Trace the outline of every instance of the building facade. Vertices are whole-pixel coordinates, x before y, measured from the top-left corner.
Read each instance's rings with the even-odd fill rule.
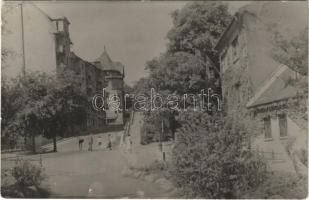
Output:
[[[280,2],[264,3],[255,3],[241,9],[234,17],[231,23],[221,37],[215,48],[220,61],[220,70],[221,76],[222,94],[224,101],[224,107],[231,119],[243,125],[250,134],[251,147],[265,156],[270,162],[272,169],[284,171],[294,172],[296,168],[302,169],[301,163],[294,160],[294,158],[287,149],[292,141],[296,148],[307,150],[307,130],[302,126],[295,119],[290,116],[288,100],[293,99],[296,95],[296,90],[293,86],[285,84],[290,80],[300,76],[296,72],[274,60],[272,56],[272,52],[273,48],[271,27],[275,22],[270,20],[276,20],[281,18],[276,18],[276,10],[280,9]]]
[[[124,75],[125,77],[124,71],[124,67],[122,63],[113,61],[108,54],[104,46],[104,52],[99,56],[93,64],[103,71],[105,74],[106,87],[104,87],[104,95],[105,99],[119,102],[119,105],[107,105],[105,110],[106,114],[106,123],[114,125],[123,125],[124,123],[125,104],[124,103]]]

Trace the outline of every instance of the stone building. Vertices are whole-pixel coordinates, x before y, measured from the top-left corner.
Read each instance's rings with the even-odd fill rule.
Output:
[[[69,71],[73,73],[75,78],[79,80],[74,80],[80,87],[82,92],[87,98],[89,102],[91,102],[92,98],[95,94],[100,92],[106,83],[105,78],[105,72],[96,66],[92,63],[85,60],[76,55],[70,48],[72,43],[70,38],[69,31],[69,27],[70,23],[66,17],[62,17],[64,18],[51,19],[52,23],[54,23],[57,30],[55,34],[56,50],[56,69],[58,76],[65,71]],[[90,103],[87,109],[86,121],[80,125],[82,129],[86,130],[90,130],[103,128],[106,122],[105,117],[106,117],[105,112],[99,112],[92,108],[92,104]]]
[[[75,80],[80,87],[82,92],[87,98],[89,102],[91,102],[94,95],[102,92],[102,88],[106,85],[105,77],[105,73],[101,70],[91,63],[84,60],[77,56],[74,52],[70,52],[68,59],[68,66],[69,70],[74,72],[78,80]],[[105,112],[93,109],[92,105],[89,103],[88,107],[87,112],[86,120],[84,124],[82,124],[83,130],[88,128],[93,129],[103,128],[105,124],[105,116],[106,118]]]
[[[280,27],[283,34],[291,35],[300,31],[304,26],[297,27],[294,22],[290,24],[283,19],[287,18],[296,20],[299,16],[296,12],[290,13],[287,12],[287,6],[290,9],[294,5],[287,5],[281,2],[262,2],[250,4],[240,9],[235,15],[232,21],[219,40],[215,47],[215,51],[219,54],[222,91],[222,95],[224,100],[224,107],[231,119],[243,125],[250,134],[251,147],[260,152],[269,160],[272,168],[285,171],[295,171],[295,162],[287,150],[290,141],[294,141],[294,146],[297,145],[299,149],[307,150],[307,130],[294,118],[290,116],[289,109],[287,101],[296,96],[296,89],[290,85],[286,85],[287,81],[299,76],[296,72],[274,60],[272,56],[273,45],[272,40],[273,35],[272,28],[276,27]]]
[[[106,111],[106,123],[108,124],[119,125],[123,125],[124,123],[124,109],[125,111],[124,104],[124,82],[123,80],[125,75],[124,72],[124,67],[122,63],[112,61],[112,60],[108,54],[105,47],[104,46],[104,50],[100,57],[95,60],[97,61],[94,61],[94,65],[105,73],[105,79],[107,83],[104,96],[106,99],[113,98],[113,96],[117,96],[115,100],[119,101],[119,109],[115,109],[115,107],[109,106],[108,105],[105,111]]]

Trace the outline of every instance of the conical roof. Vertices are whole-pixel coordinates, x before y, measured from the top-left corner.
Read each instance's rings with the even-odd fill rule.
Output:
[[[103,52],[100,56],[100,57],[96,59],[96,62],[100,62],[101,66],[105,69],[111,67],[113,64],[113,62],[107,52],[105,47],[104,46],[104,50]]]
[[[106,50],[105,46],[104,45],[104,50],[102,54],[101,54],[99,58],[97,58],[95,62],[96,66],[105,71],[117,71],[121,73],[122,75],[124,66],[119,62],[113,62]]]

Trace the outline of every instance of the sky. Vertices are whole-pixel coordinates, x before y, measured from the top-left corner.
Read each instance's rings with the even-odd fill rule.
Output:
[[[89,2],[82,1],[80,2],[51,2],[36,3],[39,7],[52,17],[66,16],[70,22],[70,36],[74,44],[73,51],[80,57],[89,61],[94,61],[102,52],[105,46],[110,56],[113,60],[122,62],[125,66],[125,80],[130,86],[139,79],[147,74],[144,69],[145,62],[153,58],[158,56],[165,51],[167,42],[166,37],[167,32],[172,26],[171,12],[184,6],[188,2],[178,1],[162,2],[164,1],[152,2],[147,1],[141,2],[122,2],[99,1]],[[239,7],[248,2],[234,2],[231,6],[231,12],[233,12]]]
[[[144,68],[146,62],[158,56],[166,50],[167,39],[166,38],[167,32],[172,28],[172,19],[170,15],[174,10],[182,8],[187,2],[183,1],[126,1],[74,1],[67,1],[63,2],[55,1],[48,1],[42,2],[36,1],[35,4],[50,17],[57,18],[64,16],[71,22],[69,29],[70,35],[73,45],[72,50],[80,57],[91,62],[98,58],[103,51],[105,46],[109,54],[113,61],[121,61],[125,66],[125,80],[127,84],[132,85],[142,77],[148,75]],[[231,13],[235,12],[239,7],[249,2],[230,2]],[[14,23],[18,28],[21,25],[16,21],[20,17],[14,17]],[[17,37],[7,42],[11,45],[16,39],[20,39],[19,33]],[[34,19],[29,19],[28,21],[36,23]]]

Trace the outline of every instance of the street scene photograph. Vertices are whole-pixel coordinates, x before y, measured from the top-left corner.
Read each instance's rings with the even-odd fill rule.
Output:
[[[25,1],[3,0],[1,7],[1,198],[121,199],[308,199],[308,1],[130,1],[82,1]]]

